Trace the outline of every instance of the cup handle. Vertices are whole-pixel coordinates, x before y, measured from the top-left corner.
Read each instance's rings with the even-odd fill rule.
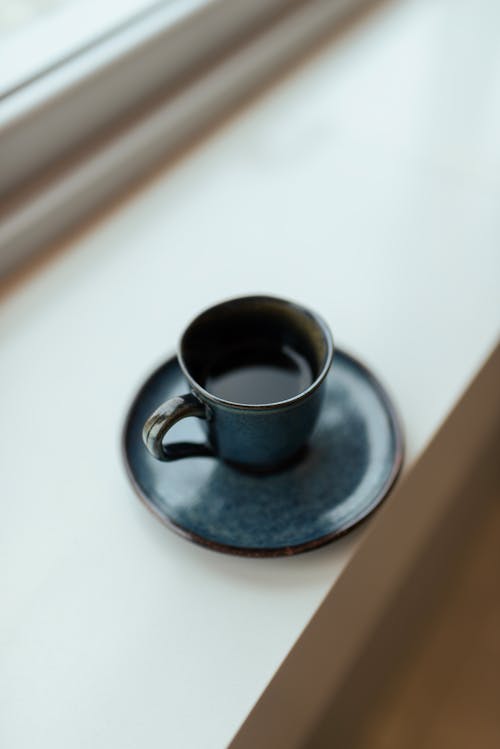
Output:
[[[144,425],[142,435],[144,444],[153,457],[162,461],[170,461],[188,457],[203,456],[211,456],[215,454],[212,448],[207,444],[200,443],[182,442],[163,444],[164,437],[170,428],[181,419],[193,416],[204,419],[208,417],[207,408],[190,392],[189,394],[173,397],[166,401],[151,414]]]

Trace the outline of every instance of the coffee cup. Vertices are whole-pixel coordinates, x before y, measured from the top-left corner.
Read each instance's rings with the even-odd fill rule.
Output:
[[[213,456],[244,469],[259,471],[276,470],[298,456],[310,437],[319,416],[325,391],[325,380],[332,363],[334,349],[332,336],[328,326],[317,314],[296,303],[269,296],[248,296],[225,301],[202,312],[187,327],[181,338],[178,350],[178,362],[188,384],[189,392],[169,399],[158,407],[148,418],[143,429],[143,441],[150,453],[159,460],[166,461],[198,456]],[[200,419],[206,434],[206,443],[176,442],[170,443],[165,440],[167,433],[179,420],[193,416]]]

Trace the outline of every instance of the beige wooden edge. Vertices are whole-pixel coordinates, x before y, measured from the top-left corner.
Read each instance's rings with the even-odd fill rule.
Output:
[[[359,549],[334,585],[230,744],[230,749],[293,749],[323,745],[314,730],[327,717],[336,738],[333,747],[349,748],[354,721],[363,721],[363,713],[377,684],[385,676],[380,670],[380,658],[363,672],[359,665],[375,633],[380,631],[388,607],[401,593],[425,550],[438,532],[451,523],[443,523],[455,505],[485,448],[498,433],[500,422],[500,343],[489,358],[418,460],[409,470],[374,520]],[[400,606],[401,616],[394,621],[384,640],[386,661],[392,648],[397,658],[397,645],[412,614],[427,605],[426,585],[439,570],[439,557],[434,557],[435,570],[428,568],[412,594],[411,607],[409,599]],[[438,543],[444,556],[446,544],[451,544],[451,535],[438,535]],[[355,695],[353,700],[353,676],[356,672]]]

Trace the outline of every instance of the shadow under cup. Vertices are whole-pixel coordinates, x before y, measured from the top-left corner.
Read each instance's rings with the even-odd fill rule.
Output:
[[[333,342],[329,328],[318,315],[296,304],[275,297],[242,297],[221,303],[200,314],[187,328],[180,341],[179,362],[194,395],[206,408],[205,427],[210,448],[219,458],[255,470],[270,470],[278,468],[293,458],[306,443],[314,428],[322,405],[325,379],[333,359]]]

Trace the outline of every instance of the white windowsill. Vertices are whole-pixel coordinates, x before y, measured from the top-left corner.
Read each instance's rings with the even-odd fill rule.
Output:
[[[173,349],[183,324],[198,310],[220,298],[242,293],[269,292],[297,299],[317,309],[329,321],[340,344],[363,358],[385,382],[404,418],[409,466],[417,464],[425,447],[487,357],[498,337],[498,144],[493,73],[499,52],[492,34],[500,19],[497,5],[485,2],[476,52],[464,65],[455,37],[476,15],[465,6],[446,0],[386,6],[345,37],[332,44],[178,163],[163,171],[25,277],[4,290],[0,311],[2,374],[2,574],[1,673],[2,733],[5,749],[31,746],[54,749],[217,748],[226,746],[354,554],[371,523],[326,548],[290,559],[257,560],[226,557],[192,545],[161,527],[137,501],[125,478],[119,450],[120,429],[128,402],[148,371]],[[457,120],[452,88],[458,69],[462,98],[474,104]],[[490,107],[489,123],[480,132],[474,112]]]

